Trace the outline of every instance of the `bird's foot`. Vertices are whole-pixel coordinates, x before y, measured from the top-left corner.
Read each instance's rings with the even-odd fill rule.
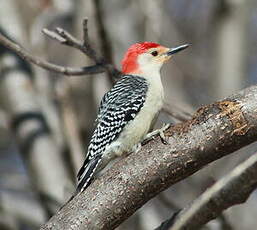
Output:
[[[168,144],[167,137],[166,138],[164,133],[170,126],[170,124],[163,124],[162,128],[155,130],[150,133],[147,134],[143,141],[143,143],[145,143],[153,139],[157,136],[159,135],[163,144]]]

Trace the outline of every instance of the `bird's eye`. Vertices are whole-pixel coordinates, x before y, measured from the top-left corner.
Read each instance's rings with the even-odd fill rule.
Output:
[[[152,56],[157,56],[158,54],[158,52],[156,51],[154,51],[152,52],[151,53]]]

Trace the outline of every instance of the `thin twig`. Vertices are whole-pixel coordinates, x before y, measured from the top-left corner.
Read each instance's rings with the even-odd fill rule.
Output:
[[[55,31],[51,31],[45,28],[42,31],[44,34],[53,39],[56,40],[62,44],[75,48],[79,50],[84,54],[93,60],[96,64],[97,65],[102,65],[105,71],[107,71],[110,76],[114,79],[118,77],[120,75],[120,71],[119,71],[112,65],[107,63],[107,61],[101,56],[97,55],[96,51],[93,48],[90,42],[88,34],[88,26],[87,28],[88,23],[88,19],[86,17],[83,21],[83,42],[80,41],[74,37],[68,32],[61,28],[57,27]]]
[[[88,56],[92,58],[96,63],[102,63],[102,64],[106,63],[106,62],[103,57],[98,56],[94,49],[93,48],[90,42],[89,36],[88,33],[88,20],[86,17],[83,21],[83,46],[88,50],[89,54]]]
[[[40,58],[30,54],[23,48],[19,45],[5,36],[0,32],[0,44],[8,48],[14,52],[25,60],[47,70],[66,75],[70,76],[74,75],[88,75],[102,73],[107,71],[112,74],[115,79],[120,73],[113,65],[109,64],[105,61],[103,57],[97,55],[95,51],[92,47],[89,41],[87,23],[87,19],[84,19],[83,24],[84,41],[82,42],[74,37],[69,33],[63,29],[58,27],[53,31],[46,29],[46,28],[42,30],[44,34],[53,39],[59,42],[64,45],[75,48],[79,50],[84,54],[90,58],[95,62],[95,65],[82,67],[78,68],[70,67],[66,67],[58,65],[45,61]]]
[[[94,2],[94,6],[96,17],[96,26],[99,39],[99,43],[102,54],[107,61],[112,64],[113,64],[113,57],[111,43],[108,36],[106,29],[106,28],[104,25],[104,17],[105,17],[103,8],[102,3],[102,1],[96,0],[92,2]],[[107,73],[109,79],[112,84],[114,84],[116,79],[114,79],[112,71],[108,70]]]
[[[84,44],[83,45],[89,44],[88,28],[88,18],[84,18],[83,23],[83,38]]]
[[[19,45],[13,41],[9,39],[0,33],[0,44],[8,48],[25,60],[43,68],[47,70],[66,75],[70,76],[74,75],[74,76],[78,75],[93,74],[101,73],[105,71],[105,68],[101,65],[96,65],[81,67],[80,68],[66,67],[54,64],[41,59],[41,58],[35,56],[30,54],[23,48]]]
[[[114,66],[112,62],[112,56],[110,50],[108,52],[109,56],[108,54],[107,57],[98,57],[96,54],[96,53],[92,47],[90,41],[89,43],[88,28],[88,20],[86,17],[83,21],[83,44],[87,49],[91,50],[92,55],[95,55],[95,58],[91,57],[97,62],[95,63],[111,63],[108,65],[106,65],[108,74],[111,75],[114,80],[112,81],[115,81],[121,74],[121,73],[118,69],[114,68]],[[107,46],[107,44],[105,43],[111,43],[106,39],[105,40],[101,42],[106,44],[104,45]],[[105,35],[101,34],[100,33],[100,37]],[[107,59],[107,60],[104,59],[108,58]],[[109,45],[110,48],[110,44]]]
[[[90,57],[97,63],[102,63],[102,64],[106,62],[102,57],[97,56],[96,52],[95,51],[92,47],[89,39],[88,30],[88,20],[86,17],[83,21],[83,45],[89,54],[87,55]]]
[[[84,54],[90,58],[98,64],[105,64],[102,62],[104,62],[102,58],[97,56],[95,51],[93,49],[88,41],[86,42],[84,41],[83,43],[70,34],[70,33],[63,29],[59,27],[58,27],[53,31],[49,30],[45,28],[41,31],[50,38],[56,40],[62,44],[75,48],[79,50]]]

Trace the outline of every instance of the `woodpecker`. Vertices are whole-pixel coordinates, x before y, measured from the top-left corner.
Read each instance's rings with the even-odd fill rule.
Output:
[[[111,160],[124,154],[127,154],[140,149],[140,144],[151,128],[163,104],[164,96],[163,86],[161,81],[160,70],[163,64],[169,60],[174,54],[188,47],[188,44],[182,45],[175,48],[167,48],[154,42],[143,42],[134,44],[128,49],[122,61],[122,75],[120,79],[109,92],[105,94],[101,101],[97,118],[96,126],[91,139],[85,161],[78,173],[77,178],[78,180],[77,193],[81,192],[89,186],[94,176],[104,168]]]

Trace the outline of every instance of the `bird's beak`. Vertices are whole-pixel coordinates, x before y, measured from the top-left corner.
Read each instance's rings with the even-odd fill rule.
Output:
[[[164,53],[168,56],[170,56],[183,50],[187,48],[188,46],[189,48],[189,44],[185,44],[174,48],[171,48],[167,51],[169,52]]]

